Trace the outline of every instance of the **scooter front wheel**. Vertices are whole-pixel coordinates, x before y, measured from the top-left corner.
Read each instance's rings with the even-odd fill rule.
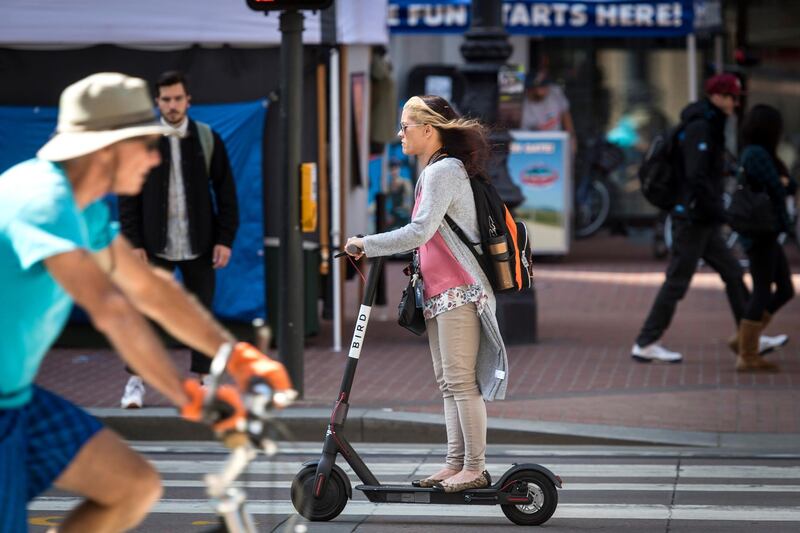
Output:
[[[297,512],[307,519],[313,521],[329,521],[338,516],[346,506],[348,499],[348,493],[345,481],[336,470],[332,470],[325,490],[320,498],[315,498],[313,492],[316,473],[316,464],[304,467],[294,478],[291,488],[291,497],[293,505]]]
[[[501,505],[501,509],[508,519],[518,525],[526,525],[537,526],[546,522],[554,513],[558,503],[558,496],[556,488],[552,481],[542,473],[534,470],[522,470],[513,474],[506,482],[506,487],[516,483],[527,486],[527,492],[533,501],[526,505]]]

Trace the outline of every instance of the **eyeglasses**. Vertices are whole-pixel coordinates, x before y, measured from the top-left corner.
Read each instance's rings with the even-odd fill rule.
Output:
[[[407,128],[412,127],[419,126],[423,126],[426,124],[408,124],[401,122],[400,125],[400,129],[404,135],[406,132]]]

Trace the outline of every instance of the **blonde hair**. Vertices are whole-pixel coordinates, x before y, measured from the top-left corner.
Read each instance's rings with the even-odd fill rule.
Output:
[[[427,97],[413,96],[404,105],[403,110],[408,112],[410,117],[414,119],[417,123],[428,124],[438,129],[469,128],[478,128],[483,129],[483,125],[478,120],[472,119],[467,119],[460,117],[454,109],[441,97]],[[442,106],[445,112],[449,110],[456,116],[453,118],[447,118],[442,114],[430,107],[423,98],[439,98],[446,103]]]
[[[416,123],[430,125],[438,131],[445,152],[463,162],[469,176],[486,179],[485,164],[488,157],[489,147],[486,137],[486,130],[482,123],[475,119],[465,119],[444,98],[434,95],[412,96],[404,105],[403,109]]]

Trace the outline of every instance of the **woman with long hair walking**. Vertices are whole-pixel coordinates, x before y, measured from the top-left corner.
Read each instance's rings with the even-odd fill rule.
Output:
[[[742,242],[749,259],[753,289],[739,327],[739,349],[735,369],[740,372],[759,371],[778,372],[779,368],[775,363],[767,361],[759,355],[759,336],[777,311],[794,296],[791,274],[785,253],[778,239],[780,233],[790,231],[791,221],[786,208],[786,197],[795,193],[797,185],[791,177],[785,165],[778,157],[776,152],[782,133],[782,118],[779,110],[767,105],[756,105],[747,114],[743,122],[741,135],[744,148],[740,158],[743,186],[752,188],[755,192],[764,191],[769,195],[772,210],[776,216],[777,222],[772,231],[744,236]]]

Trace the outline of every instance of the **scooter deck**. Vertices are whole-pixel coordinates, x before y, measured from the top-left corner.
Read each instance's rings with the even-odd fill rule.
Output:
[[[474,489],[452,493],[447,493],[440,489],[416,487],[405,485],[359,485],[354,488],[363,492],[371,502],[378,503],[442,504],[479,505],[529,505],[533,500],[529,495],[512,492],[500,492],[500,487],[495,486],[479,489]]]

